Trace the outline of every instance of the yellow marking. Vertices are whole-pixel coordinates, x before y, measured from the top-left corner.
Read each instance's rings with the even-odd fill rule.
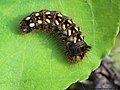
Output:
[[[37,20],[37,18],[34,19]]]
[[[37,18],[40,19],[40,17]]]
[[[77,40],[80,41],[80,39]]]
[[[51,16],[48,16],[48,18],[51,18]]]
[[[74,29],[73,32],[74,33],[75,33]]]
[[[59,18],[58,17],[59,21],[63,21],[61,20],[63,19]]]
[[[69,26],[69,24],[66,25]]]
[[[32,22],[32,20],[29,21]]]

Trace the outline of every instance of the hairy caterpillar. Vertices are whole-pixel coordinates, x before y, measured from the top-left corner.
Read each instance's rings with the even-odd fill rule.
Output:
[[[80,35],[83,33],[79,30],[81,29],[74,23],[73,23],[72,19],[71,19],[57,11],[42,10],[38,12],[34,12],[30,15],[26,17],[21,21],[20,26],[22,32],[25,33],[29,33],[37,29],[41,30],[42,31],[47,30],[56,34],[58,38],[60,38],[65,44],[66,48],[66,52],[70,62],[75,63],[81,60],[89,50],[91,47],[89,45],[88,46],[84,40],[84,36]]]

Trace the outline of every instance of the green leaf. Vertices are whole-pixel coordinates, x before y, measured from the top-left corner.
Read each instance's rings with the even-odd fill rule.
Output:
[[[112,48],[113,47],[116,35],[118,32],[117,28],[118,26],[118,18],[120,14],[120,7],[119,9],[120,1],[118,0],[115,1],[111,0],[56,0],[0,0],[0,89],[3,90],[62,90],[66,88],[73,82],[78,80],[82,81],[88,78],[89,74],[95,69],[99,66],[101,59],[108,55]],[[22,19],[34,11],[39,11],[43,9],[56,10],[61,12],[65,15],[73,19],[74,23],[80,24],[81,30],[82,32],[86,33],[85,40],[92,48],[87,55],[80,63],[76,64],[69,64],[65,58],[64,48],[63,44],[53,36],[51,34],[44,32],[36,32],[25,35],[19,34],[19,24]]]

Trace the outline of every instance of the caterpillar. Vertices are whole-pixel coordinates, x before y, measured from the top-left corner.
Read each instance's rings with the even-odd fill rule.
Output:
[[[70,62],[75,63],[76,63],[83,59],[83,58],[86,54],[88,50],[89,51],[91,47],[92,46],[87,45],[87,44],[84,40],[84,36],[82,36],[82,32],[80,31],[80,27],[75,24],[72,20],[72,19],[69,18],[61,13],[57,11],[52,11],[44,9],[45,10],[42,10],[38,12],[33,12],[28,16],[23,19],[20,23],[20,28],[22,33],[29,33],[36,30],[40,30],[43,31],[48,30],[48,31],[53,33],[61,40],[65,43],[66,50],[66,54],[69,59]]]

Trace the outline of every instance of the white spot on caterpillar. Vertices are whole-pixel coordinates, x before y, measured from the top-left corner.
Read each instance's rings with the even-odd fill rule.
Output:
[[[73,32],[74,33],[75,33],[74,29]]]
[[[36,12],[35,16],[39,16],[41,14],[37,13]]]
[[[59,25],[59,23],[56,19],[55,21],[55,24],[58,25]]]
[[[68,33],[69,37],[71,34],[71,30],[69,28]]]
[[[27,29],[23,29],[24,32],[28,30]]]
[[[67,29],[66,28],[64,23],[62,26],[63,30]]]
[[[47,23],[50,23],[50,20],[48,19],[46,19]]]
[[[78,28],[76,27],[74,27],[77,32],[78,30]]]
[[[32,17],[26,17],[26,20],[28,20]]]
[[[72,21],[68,19],[67,21],[71,24],[72,24]]]
[[[38,20],[38,23],[41,24],[42,24],[42,20]]]
[[[30,23],[29,25],[30,27],[34,27],[36,25],[34,23]]]
[[[50,12],[46,12],[46,14],[50,14]]]
[[[81,41],[79,38],[78,41]]]
[[[74,43],[76,43],[77,39],[78,38],[74,37]]]
[[[81,39],[84,40],[84,36],[81,36]]]
[[[59,17],[63,17],[62,16],[59,12],[58,15]]]

